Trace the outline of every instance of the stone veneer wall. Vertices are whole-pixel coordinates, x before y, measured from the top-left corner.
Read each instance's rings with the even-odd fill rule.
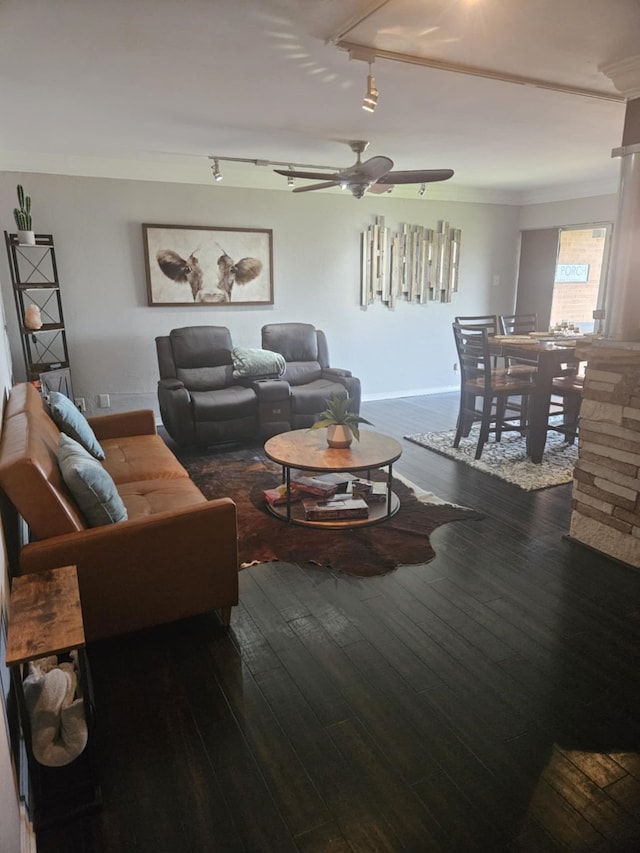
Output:
[[[640,567],[640,344],[599,340],[578,355],[588,358],[580,420],[579,458],[574,471],[572,510],[570,537],[609,556],[635,567]]]

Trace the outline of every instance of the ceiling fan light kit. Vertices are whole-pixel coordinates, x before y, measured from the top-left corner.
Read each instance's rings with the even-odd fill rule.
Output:
[[[355,198],[362,198],[367,191],[378,192],[393,188],[397,184],[410,184],[414,183],[423,185],[429,182],[448,180],[455,173],[451,169],[393,171],[394,161],[385,156],[375,156],[365,161],[361,161],[361,155],[368,146],[369,142],[362,140],[353,140],[348,143],[357,158],[355,163],[348,168],[327,174],[313,171],[298,171],[294,169],[282,170],[276,168],[275,172],[286,177],[322,181],[318,183],[295,187],[292,192],[296,193],[338,187],[349,190]]]

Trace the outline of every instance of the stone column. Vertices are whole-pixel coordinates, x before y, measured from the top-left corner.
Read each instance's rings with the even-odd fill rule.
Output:
[[[613,235],[605,311],[604,338],[623,341],[640,341],[640,238],[640,135],[640,55],[600,68],[613,81],[620,92],[628,98],[623,133],[622,146],[613,150],[612,156],[621,158],[621,167],[617,214]]]

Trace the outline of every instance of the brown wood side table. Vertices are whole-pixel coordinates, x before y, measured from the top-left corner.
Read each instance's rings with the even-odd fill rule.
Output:
[[[95,758],[93,694],[85,648],[85,639],[76,567],[66,566],[42,572],[14,577],[11,588],[7,641],[6,663],[11,669],[12,683],[18,706],[27,753],[31,794],[31,816],[36,830],[94,809],[102,803]],[[24,669],[29,662],[44,657],[68,653],[77,649],[80,683],[88,731],[87,745],[81,754],[67,765],[52,767],[41,765],[33,755],[30,721],[23,690]]]
[[[267,509],[274,515],[290,523],[306,526],[328,528],[352,528],[372,525],[387,520],[397,513],[400,507],[399,499],[392,489],[392,464],[402,455],[402,446],[394,438],[369,430],[360,430],[360,441],[354,440],[349,448],[332,448],[327,445],[325,430],[302,429],[283,433],[270,438],[263,447],[268,458],[282,466],[287,496],[286,504],[273,506],[267,503]],[[387,468],[387,500],[383,505],[371,505],[369,517],[365,519],[323,520],[314,521],[305,519],[299,506],[291,501],[291,468],[307,471],[322,472],[349,472],[366,471],[370,473],[372,469]]]

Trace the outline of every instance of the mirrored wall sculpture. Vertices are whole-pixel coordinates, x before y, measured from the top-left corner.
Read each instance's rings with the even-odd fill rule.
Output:
[[[461,236],[461,229],[450,228],[449,222],[439,221],[437,230],[428,229],[423,226],[403,224],[400,230],[391,234],[382,216],[377,216],[374,224],[361,233],[361,305],[365,306],[379,300],[393,307],[397,298],[403,298],[407,301],[422,303],[430,301],[450,302],[452,293],[457,291]]]

